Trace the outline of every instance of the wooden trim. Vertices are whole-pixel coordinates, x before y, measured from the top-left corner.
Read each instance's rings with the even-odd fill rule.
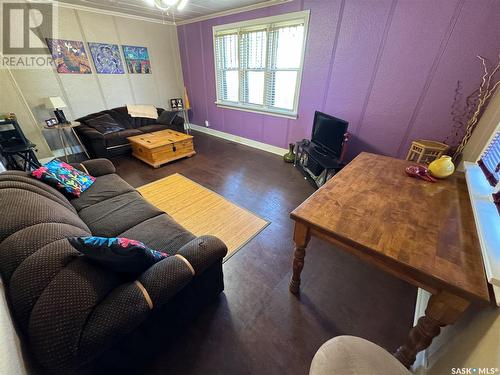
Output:
[[[142,284],[142,283],[137,280],[135,280],[134,283],[136,285],[143,295],[148,305],[150,310],[154,309],[153,308],[153,302],[149,294],[145,288]]]
[[[270,145],[265,143],[242,137],[210,128],[190,123],[191,129],[197,131],[217,137],[248,146],[254,148],[275,154],[281,156],[288,152],[288,149],[283,148],[276,146]]]
[[[162,165],[179,159],[191,157],[197,153],[193,150],[192,152],[185,154],[176,156],[168,159],[162,160],[162,162],[160,163],[151,163],[151,161],[144,157],[135,153],[131,154],[136,158],[149,165],[155,168],[159,168]]]
[[[174,26],[177,24],[171,21],[166,21],[159,19],[142,16],[135,15],[118,11],[112,11],[99,8],[95,7],[79,5],[66,3],[58,1],[53,1],[54,5],[63,8],[67,8],[82,11],[90,12],[100,14],[131,19],[142,21]],[[158,11],[160,16],[162,14]]]
[[[203,16],[201,16],[177,22],[176,24],[180,26],[180,25],[184,25],[203,21],[212,19],[231,15],[263,8],[284,4],[294,0],[269,0],[263,2],[242,7],[234,9],[223,11],[218,12]]]
[[[482,305],[489,304],[490,300],[481,299],[477,296],[457,288],[441,280],[426,274],[422,274],[415,269],[397,262],[381,254],[354,242],[338,236],[334,238],[331,233],[325,234],[323,230],[313,226],[309,223],[305,224],[311,227],[311,233],[327,242],[328,242],[341,249],[354,255],[358,258],[379,268],[386,272],[391,274],[415,286],[423,289],[432,294],[437,294],[441,289],[451,290],[456,294],[465,298],[476,301]],[[306,222],[297,218],[292,218],[297,222]]]
[[[89,171],[88,170],[83,163],[78,164],[80,165],[80,166],[84,171],[86,173],[90,175]]]
[[[272,116],[295,120],[298,118],[298,111],[290,111],[288,114],[286,111],[267,109],[263,108],[261,109],[252,105],[247,105],[243,103],[242,104],[238,103],[232,104],[228,102],[221,101],[217,101],[214,103],[217,107],[225,109],[237,110],[246,112],[255,113]]]
[[[185,263],[188,267],[193,276],[195,276],[195,271],[193,267],[189,261],[183,256],[179,254],[177,254],[173,255]]]

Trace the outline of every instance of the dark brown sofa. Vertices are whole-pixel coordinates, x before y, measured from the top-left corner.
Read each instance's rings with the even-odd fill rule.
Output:
[[[152,353],[156,350],[166,350],[179,326],[189,317],[193,317],[223,290],[222,260],[227,251],[225,244],[213,236],[196,237],[178,224],[168,215],[146,202],[139,193],[116,174],[113,164],[104,158],[83,162],[90,174],[96,177],[95,183],[78,198],[69,200],[58,191],[22,172],[10,171],[0,173],[0,273],[5,286],[11,311],[19,332],[41,372],[62,373],[84,372],[95,373],[95,369],[113,371],[124,365],[130,370],[126,362],[139,352]],[[67,237],[89,235],[112,237],[125,237],[141,241],[152,248],[172,254],[180,254],[189,261],[195,271],[194,276],[185,262],[176,255],[166,258],[136,277],[127,276],[103,267],[77,252],[68,242]],[[136,282],[140,282],[151,298],[153,305],[152,310],[144,293]]]
[[[125,154],[130,152],[130,147],[127,137],[133,136],[156,131],[171,129],[184,133],[184,119],[175,112],[167,111],[167,121],[159,124],[159,120],[139,117],[132,117],[128,114],[127,107],[118,107],[116,108],[95,113],[76,119],[81,125],[74,128],[92,158],[105,158],[113,156]],[[117,128],[116,131],[103,132],[93,127],[89,124],[89,120],[93,119],[106,114],[112,117],[121,128]],[[165,110],[161,108],[157,108],[159,117]]]

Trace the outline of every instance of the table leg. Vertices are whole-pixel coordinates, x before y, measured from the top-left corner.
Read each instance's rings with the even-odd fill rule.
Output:
[[[414,363],[417,353],[429,347],[433,339],[439,335],[441,327],[455,323],[461,315],[470,305],[469,301],[445,291],[439,293],[431,296],[426,309],[425,315],[418,320],[417,325],[412,328],[404,345],[398,348],[394,355],[400,362],[408,368]]]
[[[86,155],[89,160],[90,158],[90,157],[85,147],[79,137],[77,133],[73,127],[71,127],[71,129],[72,133],[77,140],[80,145],[80,146]]]
[[[189,121],[189,117],[188,110],[183,110],[184,125],[186,134],[190,134],[190,130],[191,130]]]
[[[299,294],[300,284],[300,275],[304,266],[305,250],[309,242],[310,238],[310,231],[308,227],[303,223],[295,222],[294,233],[293,239],[295,244],[294,256],[293,261],[293,274],[289,285],[289,289],[291,293],[295,294]]]
[[[74,147],[76,151],[76,149],[72,143],[71,137],[69,136],[66,130],[66,128],[64,128],[63,131],[64,138],[67,146],[69,148],[70,154],[71,155],[77,154],[76,153],[74,150]]]
[[[68,163],[68,158],[65,141],[64,140],[62,131],[64,130],[62,128],[58,128],[58,132],[62,148],[63,148],[63,150],[66,162]]]

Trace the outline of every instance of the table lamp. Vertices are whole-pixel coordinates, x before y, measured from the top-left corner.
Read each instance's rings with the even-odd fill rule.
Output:
[[[59,123],[63,124],[68,122],[65,116],[63,111],[59,108],[63,108],[67,107],[63,100],[59,97],[49,97],[45,99],[45,104],[46,108],[50,109],[54,109],[54,113]]]

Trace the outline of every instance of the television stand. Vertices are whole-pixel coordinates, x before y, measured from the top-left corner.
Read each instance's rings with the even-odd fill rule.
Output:
[[[315,188],[319,188],[339,171],[344,166],[337,157],[329,154],[320,146],[310,141],[304,140],[296,143],[296,153],[294,165]]]

